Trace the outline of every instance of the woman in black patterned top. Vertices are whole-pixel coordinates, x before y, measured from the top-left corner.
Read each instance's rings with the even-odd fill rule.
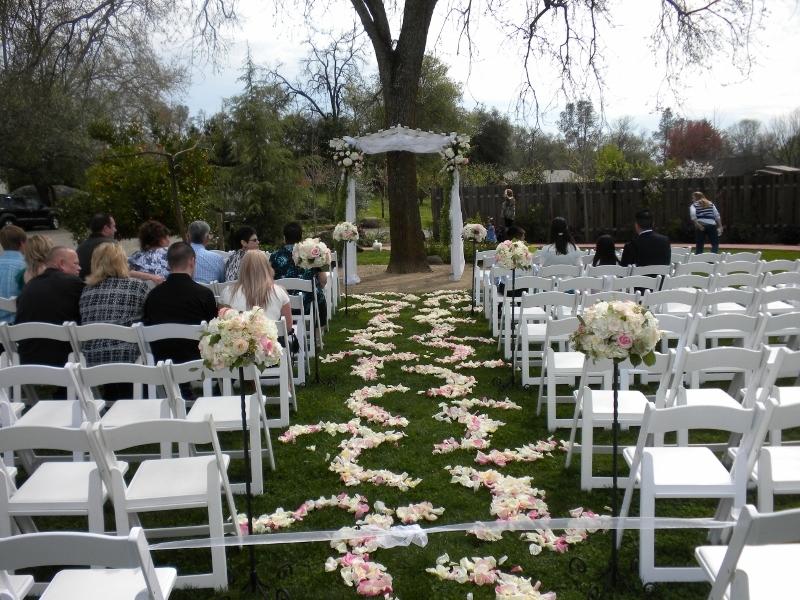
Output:
[[[233,281],[238,280],[242,258],[248,250],[257,250],[259,247],[259,240],[255,229],[249,226],[241,226],[234,234],[231,238],[231,249],[234,250],[228,258],[225,264],[225,281]]]
[[[92,271],[86,282],[86,286],[82,292],[79,305],[82,324],[96,323],[101,322],[129,326],[141,319],[145,299],[149,290],[147,283],[129,277],[128,261],[125,253],[119,245],[114,243],[104,243],[97,247],[92,255]],[[129,363],[135,361],[139,353],[136,344],[102,339],[85,342],[82,347],[88,366],[107,363],[120,362]]]

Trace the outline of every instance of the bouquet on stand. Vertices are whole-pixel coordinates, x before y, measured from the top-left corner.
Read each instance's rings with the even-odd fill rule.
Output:
[[[334,229],[332,236],[335,241],[340,242],[354,242],[359,240],[359,233],[357,227],[352,223],[345,221],[337,224]]]
[[[262,370],[279,363],[281,356],[281,347],[278,341],[277,329],[275,323],[267,318],[259,306],[250,310],[241,312],[227,308],[220,309],[218,316],[210,321],[201,335],[199,346],[201,357],[206,367],[213,370],[225,368],[231,369],[255,365]]]
[[[466,241],[472,241],[476,243],[484,242],[487,232],[486,228],[481,224],[471,224],[467,223],[462,230],[462,238]]]
[[[533,255],[524,241],[518,240],[506,240],[498,245],[496,249],[496,264],[504,268],[513,270],[518,268],[527,269],[532,265]]]
[[[329,266],[331,261],[331,252],[325,243],[320,241],[319,238],[308,238],[293,245],[292,258],[297,266],[304,269],[319,268],[324,268]]]

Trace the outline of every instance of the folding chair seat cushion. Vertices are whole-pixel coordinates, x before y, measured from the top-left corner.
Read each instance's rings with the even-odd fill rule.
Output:
[[[754,470],[754,479],[758,482],[758,467],[765,464],[769,466],[768,484],[775,493],[800,493],[800,446],[766,446],[761,449],[760,457]]]
[[[39,600],[74,600],[77,596],[83,600],[118,600],[145,599],[149,597],[144,577],[140,569],[70,569],[58,572],[47,587]],[[157,582],[164,598],[169,597],[177,577],[176,569],[169,567],[154,568]]]
[[[212,471],[216,472],[215,455],[208,455],[143,461],[140,465],[127,488],[126,497],[127,508],[132,511],[169,510],[169,502],[171,498],[178,498],[176,508],[185,508],[192,504],[204,508],[208,503],[207,476]],[[228,455],[222,454],[223,465],[226,470],[231,459]]]
[[[731,476],[729,472],[710,449],[698,446],[682,447],[670,446],[668,447],[648,447],[643,449],[643,461],[650,461],[652,465],[653,482],[659,489],[656,497],[663,498],[675,497],[680,498],[692,497],[696,498],[728,496],[731,483]],[[628,464],[632,465],[635,447],[626,447],[623,451],[623,456]]]
[[[229,396],[205,396],[197,398],[186,416],[187,421],[204,421],[209,414],[213,417],[215,428],[219,431],[232,430],[241,430],[241,411],[239,394]],[[245,404],[246,416],[249,423],[251,411],[251,395],[248,393]]]
[[[134,422],[156,420],[162,418],[168,418],[172,417],[168,399],[164,398],[151,399],[142,399],[117,401],[106,411],[101,420],[105,427],[114,427]]]
[[[726,406],[738,407],[742,405],[738,401],[733,398],[725,391],[716,387],[709,387],[711,388],[685,389],[685,401],[687,405],[703,405]],[[678,404],[682,403],[679,399]]]
[[[40,400],[21,416],[15,425],[36,426],[67,427],[78,427],[84,419],[79,400]],[[102,400],[95,400],[94,405],[98,414],[104,409],[106,403]]]
[[[640,424],[648,401],[644,394],[638,391],[622,390],[618,392],[618,420],[622,426]],[[606,422],[610,424],[613,417],[613,390],[592,390],[592,422],[597,426],[603,426]],[[574,391],[576,396],[580,392]]]
[[[552,362],[550,368],[552,368],[556,377],[568,372],[579,375],[582,371],[585,358],[585,353],[574,351],[565,351],[563,352],[553,352],[551,355]]]
[[[544,340],[546,331],[546,322],[529,322],[525,324],[525,334],[527,337],[527,339]]]
[[[736,565],[736,570],[747,574],[749,593],[748,600],[774,600],[778,598],[786,598],[793,593],[789,590],[796,590],[798,585],[796,568],[800,561],[800,544],[768,544],[744,547]],[[727,550],[727,546],[701,546],[695,549],[695,555],[699,564],[706,573],[715,579],[720,570]],[[738,600],[730,597],[730,589],[725,597],[729,600]]]
[[[8,501],[9,513],[26,515],[67,514],[72,510],[77,514],[84,514],[89,500],[89,491],[92,478],[96,477],[96,485],[102,485],[95,463],[91,462],[59,462],[43,462],[18,489]],[[127,470],[127,463],[119,463],[123,473]]]

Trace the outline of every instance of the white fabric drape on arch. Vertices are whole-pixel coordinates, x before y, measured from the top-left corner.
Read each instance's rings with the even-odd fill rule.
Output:
[[[463,220],[460,199],[460,176],[458,168],[453,170],[452,187],[450,193],[450,211],[449,216],[451,231],[450,239],[451,261],[451,279],[454,281],[459,281],[463,274],[465,266],[464,249],[462,234],[463,226]]]
[[[357,271],[357,246],[356,242],[347,242],[347,248],[346,256],[347,266],[347,285],[357,284],[361,281]],[[356,206],[355,189],[356,191],[355,179],[352,174],[346,176],[347,182],[347,196],[345,212],[345,220],[355,224],[356,220]]]
[[[440,134],[413,129],[398,125],[385,130],[359,137],[343,136],[346,142],[365,154],[376,154],[394,151],[404,151],[421,154],[430,154],[437,153],[456,138],[456,133]],[[454,184],[451,190],[450,212],[451,238],[450,242],[451,256],[451,280],[460,280],[463,274],[465,262],[462,237],[463,221],[461,212],[459,174],[457,168],[453,173]],[[355,182],[353,177],[348,177],[348,192],[346,208],[346,220],[355,223],[356,216],[355,195]],[[348,246],[348,282],[358,283],[356,250],[353,242],[353,252]]]

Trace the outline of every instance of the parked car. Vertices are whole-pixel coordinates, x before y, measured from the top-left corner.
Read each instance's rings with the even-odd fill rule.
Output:
[[[37,226],[46,227],[50,229],[58,229],[60,223],[55,209],[42,203],[38,198],[24,197],[19,197],[3,194],[0,197],[0,227],[12,224],[25,228],[31,228]]]

